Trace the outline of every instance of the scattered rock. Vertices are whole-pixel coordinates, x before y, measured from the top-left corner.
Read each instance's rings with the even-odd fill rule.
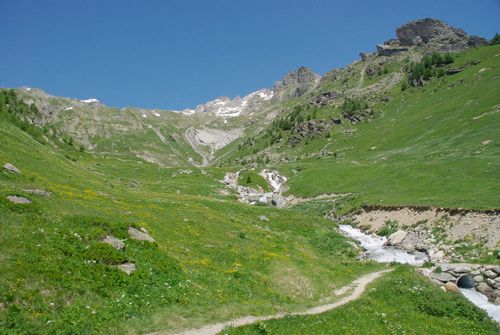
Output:
[[[3,165],[3,169],[10,173],[19,174],[20,172],[20,170],[10,163],[6,163]]]
[[[444,287],[446,286],[440,286],[441,290],[445,292],[448,290]]]
[[[388,239],[389,245],[397,245],[403,242],[407,235],[407,232],[402,230],[399,230],[389,236]]]
[[[125,246],[124,242],[114,236],[108,235],[102,239],[101,242],[108,244],[115,248],[122,251]]]
[[[446,291],[453,292],[460,292],[460,290],[457,285],[452,282],[447,282],[444,286],[446,290]]]
[[[115,267],[120,270],[124,272],[128,275],[131,275],[136,269],[136,267],[134,263],[125,263],[117,265]]]
[[[39,196],[47,197],[51,196],[51,193],[47,191],[39,189],[24,189],[23,191],[27,193],[33,194]]]
[[[482,275],[477,275],[473,277],[473,278],[476,283],[480,283],[484,281],[484,279]]]
[[[485,140],[480,143],[483,145],[487,145],[491,143],[491,140]]]
[[[155,239],[148,234],[147,232],[143,232],[133,227],[129,227],[128,229],[128,233],[131,238],[135,240],[146,241],[151,242],[151,243],[155,242]]]
[[[490,269],[493,271],[498,275],[500,275],[500,266],[495,266]]]
[[[495,272],[491,270],[487,270],[483,271],[483,274],[488,278],[493,279],[497,277],[497,276],[496,272]]]
[[[11,202],[17,204],[30,204],[32,201],[26,198],[15,195],[5,197]]]
[[[455,279],[455,277],[450,274],[446,273],[447,272],[444,272],[440,273],[433,273],[431,274],[431,278],[444,283],[449,282],[453,282]]]
[[[487,283],[483,282],[476,286],[476,290],[485,295],[489,297],[494,295],[495,293],[494,291]]]
[[[266,216],[262,215],[261,217],[260,215],[260,221],[267,222],[269,222],[269,220]]]

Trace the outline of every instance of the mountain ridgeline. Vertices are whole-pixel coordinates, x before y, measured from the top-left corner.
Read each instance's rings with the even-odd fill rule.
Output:
[[[100,154],[139,159],[165,166],[200,165],[229,162],[233,163],[238,159],[243,160],[237,145],[224,148],[235,141],[240,148],[249,143],[254,143],[259,134],[266,134],[270,145],[277,141],[285,141],[294,147],[321,133],[326,134],[335,123],[330,120],[324,121],[324,110],[332,110],[331,116],[338,116],[337,123],[344,121],[356,123],[376,116],[375,106],[380,109],[385,101],[390,99],[391,89],[408,80],[409,85],[432,78],[427,70],[424,77],[413,78],[415,74],[408,70],[410,63],[418,63],[423,56],[429,53],[457,52],[487,44],[486,40],[466,34],[463,30],[451,27],[438,20],[426,19],[408,23],[397,29],[397,37],[377,46],[377,53],[361,53],[361,61],[357,61],[345,68],[332,70],[322,77],[305,67],[292,71],[275,83],[273,89],[263,89],[241,98],[221,97],[195,108],[181,111],[151,110],[136,108],[115,109],[105,106],[96,99],[78,100],[51,96],[39,89],[23,88],[15,90],[18,97],[28,105],[35,105],[39,113],[18,115],[33,125],[56,130],[82,149]],[[439,76],[451,71],[452,63],[448,60],[448,68],[440,65]],[[269,159],[272,163],[284,159],[275,157],[274,150],[270,150]],[[290,136],[281,132],[291,130],[295,134]],[[334,113],[336,107],[341,113]],[[258,158],[261,153],[254,152]],[[244,161],[254,160],[250,157]]]

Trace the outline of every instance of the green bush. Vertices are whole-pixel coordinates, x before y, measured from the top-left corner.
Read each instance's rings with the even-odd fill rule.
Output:
[[[123,263],[127,261],[127,259],[123,252],[121,252],[113,247],[105,243],[99,242],[93,242],[86,251],[85,255],[88,260],[93,260],[97,262],[110,265]]]

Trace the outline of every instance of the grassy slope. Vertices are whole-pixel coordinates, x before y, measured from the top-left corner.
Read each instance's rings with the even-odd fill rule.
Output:
[[[5,305],[0,311],[0,334],[31,333],[136,333],[141,331],[190,326],[250,313],[257,314],[283,309],[295,309],[314,304],[333,290],[379,265],[358,263],[349,244],[336,233],[334,224],[320,218],[293,211],[243,205],[236,202],[232,196],[224,197],[218,192],[222,185],[209,174],[196,170],[190,175],[177,174],[177,169],[160,169],[155,165],[111,158],[96,158],[86,153],[58,151],[40,144],[16,127],[6,122],[0,122],[0,163],[11,162],[22,170],[21,176],[0,172],[0,244],[2,248],[0,267],[0,301]],[[126,239],[128,226],[145,227],[157,239],[154,245],[127,240],[125,250],[120,252],[104,248],[98,242],[106,233]],[[135,262],[138,270],[130,277],[108,266],[126,260]],[[4,197],[11,194],[23,195],[34,201],[29,205],[12,205]],[[27,194],[22,189],[35,187],[49,190],[54,194],[48,198]],[[259,215],[266,215],[271,222],[259,222]],[[64,155],[71,155],[76,161],[69,160]]]
[[[234,329],[224,330],[221,334],[235,335],[266,334],[278,335],[285,334],[289,335],[296,334],[364,334],[447,334],[451,335],[460,334],[473,334],[477,335],[498,334],[500,327],[483,312],[474,308],[459,294],[445,293],[409,268],[401,267],[370,285],[362,297],[355,301],[332,311],[313,316],[290,317],[280,320],[274,320]]]
[[[333,130],[330,146],[343,154],[343,158],[303,161],[282,166],[283,171],[302,170],[290,182],[290,192],[299,195],[310,196],[331,192],[351,192],[359,194],[362,202],[373,204],[392,205],[421,205],[478,208],[497,208],[500,200],[500,163],[498,159],[500,152],[500,137],[498,131],[500,116],[498,91],[500,68],[500,45],[471,50],[458,56],[453,66],[457,67],[477,59],[483,60],[480,64],[469,66],[459,74],[433,80],[423,88],[414,88],[401,92],[398,85],[391,93],[391,102],[374,108],[383,110],[383,115],[370,122],[357,125],[355,134],[348,136]],[[325,139],[316,139],[319,143],[317,147],[326,144]],[[481,143],[490,140],[489,144]]]

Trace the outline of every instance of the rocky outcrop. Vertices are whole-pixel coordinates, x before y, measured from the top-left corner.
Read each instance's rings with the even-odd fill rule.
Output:
[[[424,45],[429,48],[444,51],[456,51],[465,49],[468,47],[482,45],[486,44],[486,40],[476,36],[470,37],[464,30],[450,26],[444,22],[436,19],[427,18],[409,22],[397,28],[396,33],[399,41],[402,46],[420,46]]]
[[[303,95],[310,90],[315,87],[319,81],[321,77],[317,74],[312,72],[309,68],[302,66],[296,70],[289,72],[282,80],[276,81],[273,90],[275,99],[282,100],[289,98],[295,97],[299,97]]]
[[[115,267],[121,271],[127,274],[127,275],[131,275],[136,269],[136,267],[134,263],[122,263],[124,264],[120,264],[113,267]]]
[[[151,242],[151,243],[155,242],[155,239],[149,235],[146,230],[142,228],[143,231],[141,231],[133,227],[129,227],[128,229],[128,233],[131,239],[142,241],[144,241]]]
[[[15,204],[30,204],[31,202],[32,201],[26,198],[15,195],[11,195],[6,197],[9,201]]]
[[[118,250],[123,250],[125,246],[125,243],[119,239],[113,236],[109,235],[108,235],[101,239],[101,242],[109,245]]]
[[[316,96],[312,104],[318,106],[324,106],[328,104],[330,102],[334,100],[339,98],[341,95],[341,93],[337,91],[332,91],[328,92],[322,93]]]
[[[44,190],[38,189],[24,189],[23,191],[27,193],[28,193],[43,197],[48,197],[52,194],[49,192]]]
[[[3,169],[8,172],[11,173],[15,174],[19,174],[20,172],[20,170],[10,163],[6,163],[3,165]]]

